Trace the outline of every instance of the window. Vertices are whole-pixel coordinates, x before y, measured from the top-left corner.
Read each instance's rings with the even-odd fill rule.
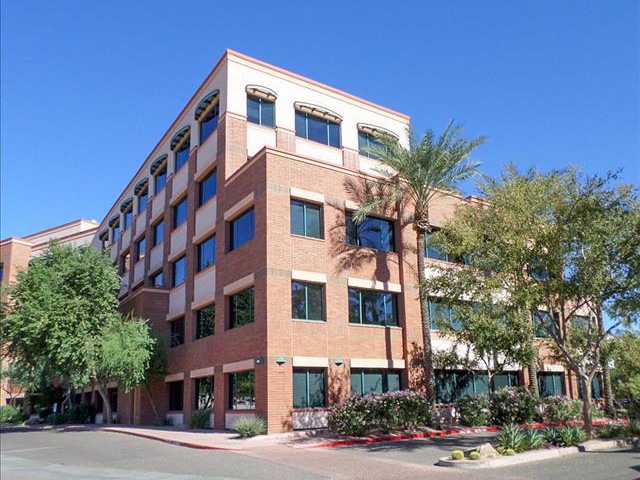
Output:
[[[551,336],[548,330],[553,330],[555,327],[551,316],[548,312],[538,310],[533,315],[534,333],[534,337],[541,338],[550,338]],[[547,328],[544,327],[545,323]]]
[[[298,110],[296,110],[295,119],[295,125],[296,135],[303,138],[325,144],[337,148],[341,148],[341,141],[340,124],[336,122],[326,119]]]
[[[161,220],[159,222],[154,225],[153,226],[153,246],[155,246],[163,242],[164,236],[164,222],[165,221]]]
[[[247,242],[253,239],[255,235],[255,227],[254,208],[252,207],[244,213],[230,222],[230,238],[231,240],[230,249],[233,250],[238,248]]]
[[[326,407],[326,392],[325,371],[322,369],[293,369],[293,408],[319,408]]]
[[[126,230],[131,225],[132,217],[132,204],[128,204],[130,205],[124,209],[123,214],[123,222],[124,220],[123,226],[124,224],[123,229]]]
[[[596,375],[592,380],[591,384],[592,390],[592,399],[596,400],[602,398],[602,390],[603,390],[600,376]],[[579,398],[583,399],[583,393],[582,382],[578,379],[577,383],[578,385],[578,392]]]
[[[360,130],[358,132],[358,138],[359,154],[366,157],[374,159],[379,159],[379,155],[377,153],[378,150],[384,150],[385,148],[384,144],[379,141],[374,134]]]
[[[172,287],[176,287],[180,285],[185,282],[186,266],[186,256],[184,256],[172,263],[173,276],[172,274]]]
[[[139,214],[141,213],[146,209],[148,200],[148,186],[146,186],[137,194],[138,202],[137,213]]]
[[[292,316],[294,319],[313,320],[325,320],[324,307],[324,285],[320,284],[307,283],[292,281]]]
[[[211,376],[196,378],[195,381],[195,401],[194,406],[195,410],[212,409],[214,404],[214,377]]]
[[[184,344],[185,337],[184,334],[184,317],[183,317],[170,321],[170,347],[172,348]]]
[[[470,259],[467,255],[463,255],[462,258],[459,258],[451,256],[445,252],[442,251],[440,247],[436,245],[432,239],[432,235],[436,233],[437,230],[433,230],[425,232],[425,258],[438,260],[450,262],[461,263],[466,265],[470,265]]]
[[[118,241],[120,231],[120,227],[119,220],[116,221],[111,224],[111,243],[114,244]]]
[[[167,171],[166,160],[163,165],[162,165],[155,171],[154,176],[154,195],[157,196],[164,188],[166,184]]]
[[[549,274],[547,270],[544,266],[540,265],[538,261],[533,261],[528,265],[529,274],[533,279],[541,282],[549,280]]]
[[[488,378],[486,373],[481,372],[473,373],[465,371],[445,370],[435,370],[436,403],[454,403],[466,395],[473,394],[484,394],[488,393]]]
[[[118,408],[118,389],[116,388],[109,388],[108,391],[109,402],[111,407],[111,411],[113,412],[117,412]]]
[[[291,233],[297,235],[316,238],[323,238],[322,206],[297,200],[291,200],[290,205],[291,227]]]
[[[349,323],[365,324],[387,326],[397,326],[398,324],[396,301],[396,295],[392,293],[370,290],[364,290],[353,288],[349,288],[348,292],[349,300]]]
[[[255,375],[253,370],[246,371],[229,374],[229,408],[232,410],[253,410],[255,407]]]
[[[216,236],[214,235],[205,240],[197,246],[198,256],[198,271],[202,271],[211,265],[215,264],[216,258]]]
[[[373,392],[380,393],[398,391],[401,389],[400,384],[400,372],[395,370],[360,370],[352,369],[350,374],[351,386],[351,394],[358,394],[362,395]]]
[[[564,374],[559,372],[538,372],[538,384],[540,397],[557,396],[561,396],[565,394]]]
[[[217,170],[215,169],[208,174],[205,178],[198,183],[198,207],[202,206],[209,200],[215,196],[217,192]]]
[[[595,325],[592,325],[592,321],[590,316],[580,315],[573,315],[571,318],[571,326],[575,331],[580,332],[587,333],[590,326],[595,327]]]
[[[144,257],[146,253],[146,240],[144,236],[143,236],[136,242],[135,249],[135,261],[137,262],[144,259]]]
[[[176,381],[174,382],[169,382],[169,411],[183,411],[183,381]]]
[[[218,125],[219,113],[219,103],[215,103],[206,113],[204,113],[200,120],[200,144],[202,145],[205,141],[216,129]]]
[[[173,229],[175,229],[182,225],[187,219],[187,196],[186,196],[178,202],[173,208]]]
[[[429,313],[431,328],[433,330],[439,330],[441,325],[445,323],[449,324],[455,330],[461,330],[462,325],[459,319],[455,317],[451,307],[442,303],[440,299],[432,299],[430,298],[428,302]]]
[[[190,134],[186,133],[174,148],[175,156],[175,172],[178,172],[187,162],[189,157],[190,149]]]
[[[131,257],[129,252],[128,251],[123,255],[121,257],[120,272],[121,276],[130,270],[131,262]]]
[[[385,219],[367,216],[362,223],[356,223],[353,216],[353,212],[347,212],[346,217],[346,244],[372,248],[388,252],[394,252],[394,235],[393,222]]]
[[[161,270],[156,273],[152,275],[150,279],[151,281],[152,286],[156,288],[163,288],[164,286],[163,272]]]
[[[108,230],[105,230],[100,233],[99,237],[101,249],[103,251],[105,251],[109,245],[108,236]]]
[[[273,128],[275,126],[274,117],[274,113],[275,105],[274,101],[257,96],[249,95],[247,97],[247,118],[249,122],[260,125]]]
[[[254,299],[255,295],[253,286],[247,289],[234,294],[230,296],[230,319],[229,328],[233,328],[254,322],[255,318],[255,312]]]
[[[215,331],[215,304],[212,304],[201,309],[196,312],[196,339],[200,339],[209,336],[213,335]]]

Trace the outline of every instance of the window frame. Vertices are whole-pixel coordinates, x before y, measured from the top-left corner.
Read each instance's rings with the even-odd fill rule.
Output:
[[[321,240],[324,240],[324,205],[319,203],[313,202],[292,197],[290,200],[290,231],[292,235],[300,236],[308,238],[313,238]],[[318,230],[319,236],[312,235],[308,233],[308,224],[307,209],[310,207],[318,209],[318,217],[319,221]],[[301,204],[303,219],[302,217],[303,233],[294,232],[294,204]]]
[[[247,121],[250,123],[268,128],[275,128],[276,126],[275,117],[276,119],[276,101],[265,98],[251,93],[247,93]],[[263,115],[263,104],[272,104],[272,109],[271,124],[264,123]],[[258,103],[258,113],[257,122],[251,119],[249,115],[249,101],[254,101]]]
[[[354,221],[353,216],[354,212],[348,209],[345,213],[345,243],[348,245],[361,248],[368,248],[387,253],[396,253],[396,234],[395,230],[396,224],[395,220],[377,216],[367,215],[364,221],[359,224]],[[380,248],[368,245],[362,245],[363,233],[360,229],[367,228],[366,223],[370,221],[387,222],[390,234],[389,245],[391,249]],[[381,242],[379,246],[383,246]]]
[[[367,395],[365,394],[375,392],[371,390],[365,392],[365,374],[381,374],[382,378],[381,387],[381,391],[374,390],[378,393],[382,393],[393,392],[402,390],[402,370],[398,369],[388,369],[366,368],[352,368],[349,373],[350,377],[350,394]],[[398,376],[398,390],[389,390],[389,374],[393,374]],[[359,391],[354,392],[353,377],[357,375],[359,376]]]
[[[186,253],[171,262],[172,270],[172,278],[171,280],[172,288],[175,288],[179,286],[184,284],[186,279]],[[180,283],[176,283],[176,274],[177,270],[176,268],[179,262],[184,262],[183,273],[182,275],[183,277]]]
[[[163,288],[165,287],[164,280],[164,272],[162,268],[160,268],[160,269],[156,271],[149,276],[150,284],[151,282],[152,287],[157,288]],[[161,285],[156,285],[157,278],[161,278],[162,282]]]
[[[327,375],[326,368],[294,367],[292,373],[292,404],[294,409],[299,410],[323,409],[327,408]],[[310,388],[310,374],[322,374],[322,391],[321,389],[322,401],[320,405],[312,405],[311,401],[313,397]],[[297,397],[295,388],[296,384],[295,380],[296,374],[304,374],[305,378],[304,405],[296,404]]]
[[[244,245],[255,239],[255,224],[256,220],[255,213],[255,207],[253,204],[252,206],[243,211],[228,221],[229,227],[228,226],[229,234],[229,251],[233,251],[238,249]],[[251,215],[251,229],[250,236],[245,240],[241,243],[237,244],[235,242],[235,235],[237,222],[246,217],[247,215]]]
[[[167,164],[165,159],[163,164],[157,168],[153,174],[154,180],[154,196],[156,196],[163,191],[166,186],[167,176]],[[158,188],[159,181],[160,177],[162,180],[160,188]]]
[[[135,262],[133,263],[136,263],[143,260],[146,255],[146,237],[147,236],[143,235],[142,236],[138,238],[135,242]],[[140,246],[144,244],[144,249],[142,253],[142,257],[141,255]]]
[[[169,344],[170,348],[175,348],[185,344],[185,316],[180,317],[176,318],[169,321],[170,325],[170,331]]]
[[[152,233],[152,248],[158,245],[164,241],[165,232],[164,217],[160,217],[162,218],[151,226],[153,230]],[[162,231],[162,238],[158,241],[158,231]],[[161,227],[160,229],[157,227]]]
[[[291,284],[291,299],[292,319],[297,320],[319,322],[326,322],[326,288],[325,284],[304,281],[292,279]],[[320,287],[321,303],[320,307],[321,311],[321,318],[309,318],[309,286]],[[296,309],[294,306],[294,285],[299,285],[304,287],[305,318],[300,318],[295,315]]]
[[[227,374],[228,384],[228,410],[235,411],[250,411],[255,410],[256,396],[256,388],[255,369],[245,370],[234,372]],[[248,402],[248,408],[238,408],[236,402],[235,389],[237,380],[236,376],[246,374],[250,375],[251,385],[249,391],[250,395],[248,398],[253,400]]]
[[[191,132],[188,130],[178,142],[173,149],[174,157],[174,174],[178,173],[181,169],[187,165],[189,159],[191,147]],[[179,160],[182,162],[178,166]]]
[[[214,168],[197,182],[198,190],[198,209],[204,205],[217,196],[217,168]],[[206,199],[204,197],[204,187],[206,182],[212,178],[214,178],[213,187],[214,192]]]
[[[237,328],[255,323],[256,318],[255,317],[255,285],[250,286],[242,289],[228,296],[228,311],[229,315],[228,330]],[[237,303],[237,296],[246,293],[250,294],[249,301],[249,312],[250,320],[238,323],[237,315],[238,317],[236,301]]]
[[[211,336],[215,335],[215,327],[216,311],[215,302],[200,308],[196,311],[195,339],[197,340]],[[202,334],[202,313],[208,309],[212,309],[213,315],[211,326],[210,333]]]
[[[167,382],[169,390],[168,399],[168,412],[182,412],[184,409],[184,380],[177,380],[179,381]],[[179,388],[177,392],[173,390],[174,386]],[[172,408],[177,406],[181,408]],[[174,403],[176,400],[178,403]]]
[[[148,203],[148,198],[149,190],[148,185],[146,185],[136,194],[137,200],[137,214],[139,215],[146,210]],[[141,203],[141,198],[144,198],[144,204],[141,208],[142,201]]]
[[[187,222],[188,216],[188,195],[184,195],[184,196],[174,203],[172,207],[172,231],[177,229]],[[184,208],[184,218],[180,221],[179,213],[181,213]]]
[[[197,256],[197,263],[196,274],[216,264],[217,257],[216,253],[217,245],[217,241],[216,234],[214,233],[200,241],[196,246]],[[203,266],[202,259],[203,261],[203,246],[213,239],[213,253],[211,262]]]
[[[348,287],[349,317],[348,322],[349,324],[373,326],[390,327],[399,327],[398,296],[396,292],[369,289],[365,289],[356,287]],[[365,299],[373,305],[377,306],[379,299],[372,303],[370,298],[365,297],[373,294],[386,296],[389,295],[391,299],[391,324],[387,318],[386,311],[387,299],[383,300],[385,313],[384,324],[365,322],[366,315],[364,301]],[[358,321],[353,321],[351,306],[352,296],[355,292],[358,296]]]
[[[194,380],[194,406],[193,404],[194,411],[200,411],[204,410],[209,409],[213,411],[215,404],[215,375],[207,375],[209,376],[197,377]],[[208,401],[202,408],[200,400],[202,397],[201,393],[202,389],[202,383],[205,379],[210,381],[211,385],[208,397]]]
[[[295,110],[295,135],[300,138],[318,143],[329,147],[341,149],[342,147],[342,143],[341,122],[336,121],[324,118],[320,115],[315,115],[297,108]],[[317,122],[323,123],[326,128],[326,140],[319,140],[315,138],[310,138],[310,131],[309,121],[311,120]],[[332,144],[332,137],[330,129],[332,125],[336,125],[338,134],[337,145]],[[304,134],[301,134],[298,129],[299,125],[299,118],[301,118],[304,117]]]

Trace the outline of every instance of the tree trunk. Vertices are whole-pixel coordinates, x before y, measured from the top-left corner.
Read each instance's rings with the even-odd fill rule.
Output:
[[[529,381],[529,390],[534,399],[538,400],[540,395],[539,394],[539,390],[537,372],[537,354],[534,354],[528,365]]]
[[[583,409],[583,414],[584,428],[588,439],[592,439],[592,421],[591,400],[592,396],[591,385],[591,379],[582,375],[580,377],[580,381],[582,385],[583,399],[582,397]]]
[[[417,242],[417,262],[419,286],[420,308],[423,342],[424,350],[423,354],[424,382],[427,398],[431,404],[435,403],[436,396],[435,389],[433,363],[433,356],[431,340],[431,332],[430,319],[428,305],[428,298],[424,283],[425,277],[425,233],[424,229],[416,228]]]
[[[103,423],[110,424],[112,420],[112,413],[110,401],[106,388],[102,384],[98,383],[96,388],[98,392],[102,398],[104,411]]]
[[[145,383],[144,387],[143,387],[149,399],[150,405],[152,409],[154,416],[156,424],[159,425],[161,424],[160,416],[159,415],[151,389],[149,385]]]
[[[609,415],[613,416],[615,413],[614,400],[613,396],[608,358],[608,355],[603,355],[601,350],[600,355],[600,364],[602,371],[602,394],[604,398],[605,410]],[[604,338],[604,328],[602,310],[601,306],[598,306],[597,311],[597,320],[598,334],[600,338]]]

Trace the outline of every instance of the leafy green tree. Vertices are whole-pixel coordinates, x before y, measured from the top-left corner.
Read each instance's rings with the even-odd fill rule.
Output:
[[[583,390],[583,417],[587,431],[591,435],[591,380],[602,369],[603,357],[611,332],[622,325],[629,325],[638,321],[638,297],[640,293],[640,215],[635,190],[628,186],[611,186],[615,176],[599,177],[582,177],[573,169],[543,175],[533,169],[522,175],[511,165],[499,179],[486,181],[479,186],[486,202],[482,207],[464,206],[435,240],[447,253],[467,256],[473,268],[441,271],[456,288],[438,292],[444,295],[458,292],[471,284],[478,288],[489,279],[503,290],[496,298],[506,302],[521,315],[538,310],[547,312],[544,320],[537,323],[554,355],[576,374]],[[604,328],[604,312],[612,319],[609,328]]]
[[[616,398],[634,400],[640,399],[640,337],[638,331],[627,330],[616,336],[612,341],[611,356],[614,366],[612,372],[612,382],[613,388]]]
[[[36,372],[40,365],[48,365],[55,378],[72,388],[80,388],[93,384],[105,402],[106,423],[111,421],[110,403],[107,394],[107,383],[116,380],[125,391],[142,382],[149,364],[154,343],[147,322],[136,318],[123,316],[118,309],[117,293],[120,281],[109,257],[87,246],[83,247],[62,246],[53,241],[42,256],[32,260],[28,269],[19,272],[16,285],[10,290],[11,302],[10,312],[2,320],[3,349],[13,361],[22,364],[25,369]]]
[[[361,224],[369,214],[393,208],[402,213],[411,223],[416,234],[417,250],[417,270],[423,343],[422,366],[424,370],[425,387],[428,398],[434,402],[435,396],[431,334],[427,295],[423,285],[425,273],[425,235],[431,231],[430,212],[433,201],[438,195],[455,190],[458,183],[476,174],[478,164],[469,158],[470,153],[485,142],[485,136],[469,140],[462,138],[462,127],[450,122],[440,135],[428,130],[419,142],[414,142],[407,148],[402,145],[393,137],[386,135],[378,135],[377,139],[381,146],[371,149],[382,164],[376,170],[380,175],[379,179],[365,181],[361,192],[359,209],[354,213],[354,221]]]

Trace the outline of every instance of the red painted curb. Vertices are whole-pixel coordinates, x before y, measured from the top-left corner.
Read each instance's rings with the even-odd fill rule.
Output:
[[[202,450],[215,450],[236,451],[240,451],[241,449],[211,446],[188,442],[163,438],[138,432],[118,430],[109,428],[103,428],[99,431],[111,433],[117,433],[139,437],[154,440],[173,445]]]
[[[497,431],[501,428],[498,426],[488,426],[484,427],[475,427],[455,429],[432,432],[422,432],[411,434],[394,435],[383,437],[372,437],[338,440],[312,445],[305,448],[329,448],[341,446],[357,445],[406,440],[413,439],[440,437],[462,434],[477,433],[492,431]],[[548,423],[522,424],[521,427],[526,428],[544,428],[550,426],[566,426],[583,425],[583,421],[574,421],[563,423]],[[594,426],[620,423],[627,424],[628,420],[623,419],[618,421],[608,420],[593,421]]]

